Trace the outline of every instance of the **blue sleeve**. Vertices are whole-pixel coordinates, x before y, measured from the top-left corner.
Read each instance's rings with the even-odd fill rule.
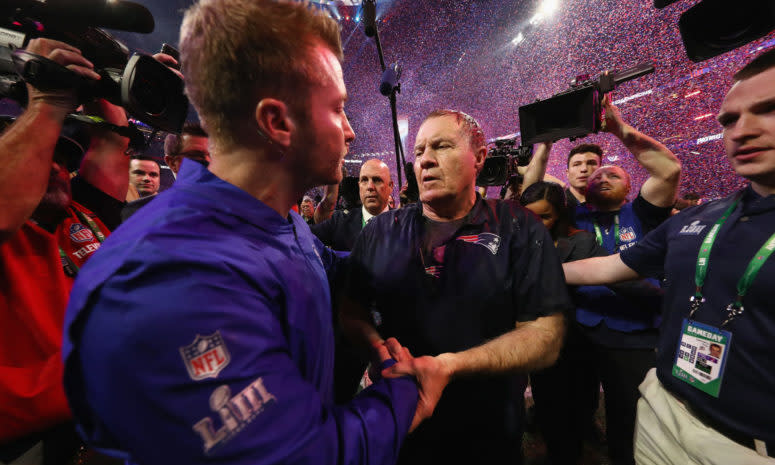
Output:
[[[664,272],[664,266],[667,250],[667,238],[673,219],[669,219],[648,234],[635,245],[621,252],[620,257],[625,264],[642,276],[660,278]]]
[[[262,288],[245,284],[248,278],[229,272],[219,263],[166,262],[137,269],[129,267],[112,275],[97,294],[75,297],[80,309],[67,309],[82,316],[67,330],[75,345],[67,361],[65,384],[77,422],[90,443],[98,448],[130,451],[129,460],[145,465],[164,465],[172,463],[248,465],[281,464],[393,464],[415,413],[418,392],[413,380],[406,378],[379,381],[345,405],[330,405],[323,399],[313,378],[331,380],[324,375],[301,374],[306,362],[317,355],[314,338],[299,337],[298,333],[316,335],[316,329],[302,318],[294,320],[279,302],[271,281]],[[197,379],[202,370],[218,370],[214,376]],[[210,353],[209,358],[191,359],[196,353]],[[210,338],[205,344],[198,337]]]

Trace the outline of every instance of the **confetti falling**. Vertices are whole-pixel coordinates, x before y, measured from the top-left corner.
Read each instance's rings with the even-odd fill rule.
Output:
[[[380,36],[387,64],[398,60],[404,65],[397,112],[410,123],[405,148],[410,148],[423,117],[436,108],[456,108],[475,116],[490,139],[519,132],[518,107],[567,89],[572,79],[585,73],[594,77],[609,69],[623,69],[645,61],[656,65],[655,73],[619,86],[613,97],[627,122],[668,146],[684,163],[680,193],[696,192],[706,200],[723,196],[745,183],[733,173],[725,157],[720,125],[714,119],[734,72],[761,50],[775,46],[775,32],[732,52],[695,64],[686,57],[678,30],[679,15],[700,0],[683,0],[658,11],[651,0],[552,0],[554,11],[543,10],[544,0],[377,0]],[[364,36],[362,23],[357,21],[359,6],[344,6],[355,2],[339,2],[345,58],[344,75],[350,96],[347,111],[357,136],[345,165],[350,174],[357,174],[360,159],[382,158],[395,173],[395,157],[388,99],[377,92],[381,75],[375,41]],[[150,36],[112,31],[132,49],[154,54],[162,42],[176,43],[182,12],[192,0],[139,0],[152,10],[158,27]],[[554,144],[547,172],[564,180],[567,154],[572,146],[585,142],[599,143],[605,151],[605,162],[619,165],[631,173],[635,193],[648,176],[617,139],[605,133],[573,141],[563,140]],[[16,114],[8,100],[0,102],[0,113]],[[407,161],[414,160],[410,150],[406,150]],[[152,148],[160,153],[161,143],[155,143]]]
[[[413,160],[410,147],[423,117],[436,108],[457,108],[476,117],[489,139],[519,132],[518,107],[567,89],[572,79],[581,74],[596,76],[608,69],[623,69],[645,61],[656,65],[656,73],[622,84],[613,94],[626,122],[667,145],[681,159],[684,168],[680,192],[696,192],[705,199],[719,198],[744,184],[728,165],[720,136],[721,128],[714,118],[735,71],[761,50],[775,46],[775,33],[728,53],[697,64],[687,59],[678,29],[678,19],[685,10],[698,1],[680,2],[658,11],[650,0],[561,0],[552,15],[547,15],[537,24],[529,24],[538,9],[539,1],[462,0],[457,2],[397,0],[384,10],[378,27],[386,62],[401,61],[404,66],[397,112],[409,120],[409,137],[405,146],[407,162]],[[377,92],[381,73],[375,43],[364,36],[360,22],[342,21],[342,35],[345,46],[344,74],[350,97],[347,110],[357,136],[348,159],[371,158],[375,152],[395,171],[394,149],[388,100]],[[605,151],[604,163],[618,164],[631,173],[635,192],[648,176],[614,135],[597,134],[573,141],[561,140],[553,146],[548,172],[565,181],[566,156],[572,146],[585,142],[599,143]],[[348,164],[351,173],[356,175],[358,164]]]

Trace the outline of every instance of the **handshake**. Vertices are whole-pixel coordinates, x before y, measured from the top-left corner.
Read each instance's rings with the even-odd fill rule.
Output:
[[[419,392],[419,397],[416,411],[409,432],[414,431],[421,422],[431,416],[445,388],[453,375],[454,354],[445,353],[435,357],[429,356],[414,357],[407,348],[403,346],[394,338],[390,338],[385,341],[374,342],[372,346],[380,363],[393,359],[398,363],[384,369],[380,374],[383,378],[396,378],[407,375],[415,377]]]

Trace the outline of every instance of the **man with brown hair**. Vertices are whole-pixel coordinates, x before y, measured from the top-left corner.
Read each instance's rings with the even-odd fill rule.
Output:
[[[343,406],[333,403],[333,336],[329,282],[337,264],[333,251],[322,246],[292,206],[309,188],[341,181],[340,166],[354,136],[343,107],[347,96],[340,63],[342,54],[337,23],[299,2],[259,0],[201,0],[186,12],[181,31],[181,61],[189,95],[209,135],[213,153],[209,167],[185,162],[174,185],[144,209],[143,220],[129,219],[77,280],[68,310],[65,349],[65,382],[71,405],[85,437],[95,445],[140,464],[391,464],[408,430],[431,413],[443,387],[437,383],[419,389],[412,378],[382,379]],[[395,360],[410,363],[419,375],[438,366],[436,360],[414,360],[393,338],[374,347],[376,365],[384,369]]]
[[[586,202],[587,181],[594,171],[600,166],[603,155],[602,148],[596,144],[591,144],[587,143],[578,145],[570,150],[567,160],[567,168],[566,173],[568,181],[568,186],[566,190],[566,195],[571,211],[578,205]]]

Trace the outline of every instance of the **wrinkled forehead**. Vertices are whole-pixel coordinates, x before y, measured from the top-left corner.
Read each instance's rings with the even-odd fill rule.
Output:
[[[625,170],[620,167],[612,165],[604,165],[595,170],[591,177],[598,177],[604,174],[615,174],[625,179],[629,180],[629,174]]]
[[[389,177],[390,175],[389,167],[383,162],[379,160],[367,160],[361,167],[359,175],[362,176],[376,176]]]
[[[425,143],[430,140],[441,138],[461,140],[467,137],[462,125],[454,115],[443,115],[429,118],[423,122],[418,131],[416,141],[416,145],[420,145]]]

